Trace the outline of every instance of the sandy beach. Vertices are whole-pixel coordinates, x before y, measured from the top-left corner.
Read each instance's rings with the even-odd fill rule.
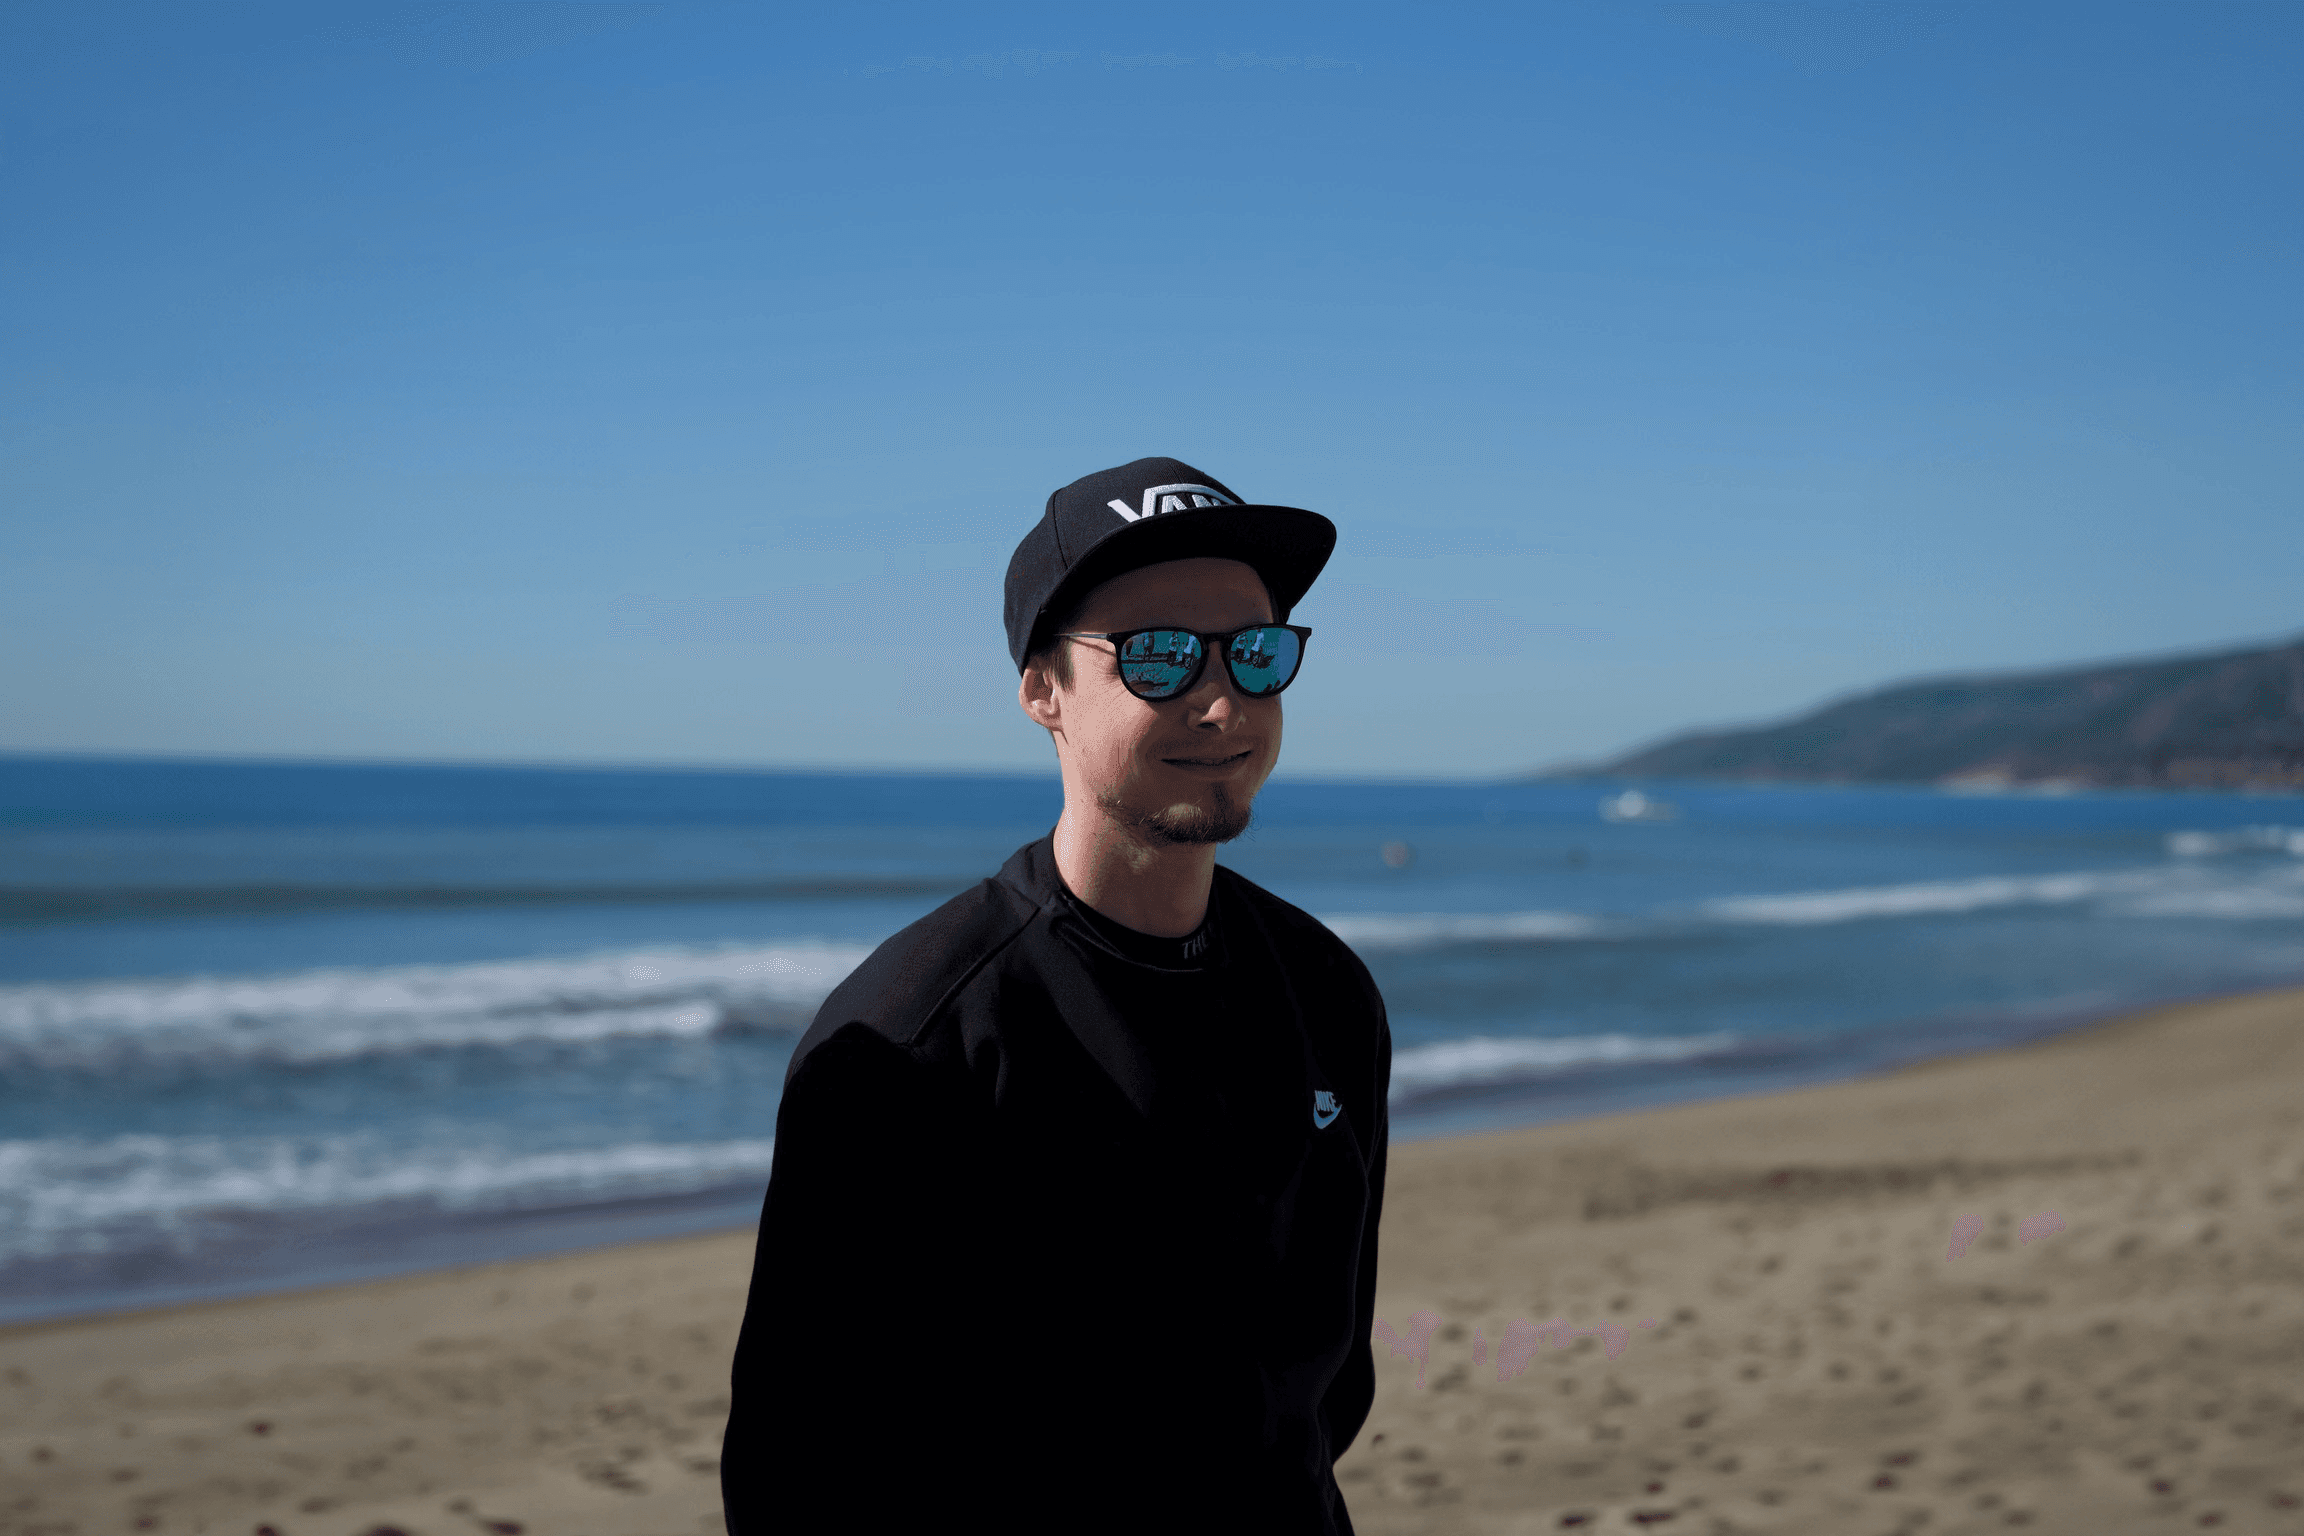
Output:
[[[1888,1533],[2304,1532],[2304,990],[2161,1009],[2033,1045],[1819,1088],[1394,1148],[1378,1313],[1403,1340],[1429,1336],[1425,1362],[1379,1351],[1380,1393],[1369,1425],[1338,1469],[1362,1533],[1598,1531]],[[0,1332],[0,1536],[218,1532],[241,1536],[665,1536],[721,1530],[715,1476],[726,1372],[750,1261],[750,1234],[726,1234],[127,1316],[28,1325]]]

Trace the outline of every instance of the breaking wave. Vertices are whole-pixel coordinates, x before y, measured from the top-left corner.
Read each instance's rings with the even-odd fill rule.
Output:
[[[1703,904],[1698,911],[1715,921],[1750,924],[1813,925],[1872,919],[1961,914],[2006,907],[2099,904],[2111,915],[2133,917],[2183,917],[2243,920],[2304,915],[2304,864],[2284,862],[2221,868],[2188,863],[2111,871],[2030,876],[2001,876],[1798,893],[1721,898]]]
[[[803,1030],[822,1001],[871,951],[864,945],[804,942],[752,947],[639,949],[579,956],[443,965],[316,969],[285,974],[154,978],[0,986],[0,1068],[106,1068],[133,1061],[239,1060],[314,1063],[425,1050]],[[2004,908],[2093,906],[2110,917],[2253,921],[2304,918],[2304,830],[2269,826],[2232,833],[2173,833],[2167,864],[2108,871],[2001,876],[1724,897],[1637,918],[1552,910],[1477,913],[1343,913],[1323,919],[1343,941],[1368,954],[1485,946],[1615,942],[1715,925],[1793,927],[1964,914]]]
[[[106,1138],[0,1141],[0,1262],[188,1244],[208,1225],[254,1214],[280,1215],[411,1203],[442,1211],[505,1211],[688,1192],[716,1184],[765,1179],[772,1159],[772,1139],[683,1144],[637,1143],[592,1150],[514,1152],[488,1147],[410,1147],[375,1136],[251,1137],[124,1135]]]
[[[824,997],[870,952],[860,945],[792,944],[768,947],[710,950],[666,948],[574,957],[446,965],[321,969],[278,975],[169,978],[0,986],[0,1065],[103,1066],[127,1059],[219,1057],[309,1063],[415,1050],[647,1036],[699,1036],[729,1030],[800,1031]]]
[[[2183,858],[2203,858],[2236,853],[2259,852],[2284,852],[2304,858],[2304,829],[2277,825],[2264,825],[2217,832],[2181,831],[2169,834],[2166,845],[2170,854]]]
[[[1990,876],[1833,889],[1725,896],[1636,918],[1551,910],[1496,913],[1355,913],[1327,916],[1321,921],[1354,948],[1365,953],[1426,950],[1484,944],[1533,944],[1632,939],[1705,925],[1798,927],[1873,920],[1956,915],[2017,907],[2098,905],[2108,916],[2253,920],[2304,916],[2304,862],[2255,858],[2209,862],[2226,855],[2288,853],[2304,860],[2304,828],[2256,827],[2230,833],[2182,832],[2168,838],[2172,863],[2102,871]]]
[[[1650,1038],[1618,1033],[1547,1038],[1498,1038],[1477,1036],[1396,1051],[1393,1060],[1390,1098],[1395,1105],[1459,1089],[1504,1086],[1596,1067],[1666,1063],[1719,1054],[1738,1045],[1738,1036],[1726,1032],[1675,1038]]]
[[[1999,907],[2077,903],[2138,886],[2150,878],[2146,871],[1977,878],[1783,894],[1719,898],[1702,904],[1698,911],[1715,920],[1732,923],[1812,925],[1867,919],[1963,913]]]
[[[1605,937],[1611,925],[1602,919],[1572,912],[1529,911],[1496,913],[1433,913],[1411,914],[1358,913],[1323,917],[1322,923],[1356,950],[1375,951],[1490,943],[1525,943]]]

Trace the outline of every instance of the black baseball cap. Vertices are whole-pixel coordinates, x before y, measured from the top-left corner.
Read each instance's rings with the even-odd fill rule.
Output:
[[[1283,622],[1319,574],[1333,550],[1338,532],[1328,518],[1299,508],[1248,503],[1216,479],[1173,458],[1151,457],[1083,477],[1051,494],[1042,517],[1013,553],[1006,577],[1004,613],[1010,652],[1021,673],[1027,657],[1046,640],[1049,628],[1084,594],[1106,580],[1149,564],[1209,556],[1238,560],[1257,570],[1275,606],[1274,622]]]

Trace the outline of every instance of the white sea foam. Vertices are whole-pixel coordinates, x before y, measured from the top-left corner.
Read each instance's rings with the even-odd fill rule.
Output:
[[[170,978],[0,986],[0,1063],[12,1057],[51,1065],[100,1064],[126,1055],[255,1057],[310,1062],[416,1049],[540,1041],[577,1042],[623,1036],[696,1036],[732,1023],[793,1030],[870,951],[854,945],[795,944],[720,950],[665,948],[573,957],[446,965],[326,969],[276,975]]]
[[[130,1059],[240,1058],[309,1063],[412,1050],[636,1037],[695,1037],[732,1027],[792,1032],[802,1028],[823,998],[870,952],[865,946],[805,942],[751,947],[670,947],[472,964],[318,969],[285,974],[154,978],[0,986],[0,1071],[12,1065],[102,1066]],[[2304,851],[2304,829],[2259,826],[2232,832],[2172,834],[2166,864],[2116,870],[1999,876],[1813,891],[1728,896],[1647,918],[1608,917],[1571,911],[1338,913],[1324,920],[1345,942],[1370,955],[1471,945],[1526,945],[1621,940],[1696,923],[1791,926],[1962,914],[1999,908],[2093,904],[2113,916],[2248,921],[2304,917],[2304,860],[2261,855]]]
[[[1544,1038],[1500,1038],[1476,1036],[1397,1051],[1392,1061],[1391,1098],[1399,1100],[1450,1088],[1500,1084],[1536,1079],[1592,1066],[1649,1064],[1690,1059],[1722,1052],[1737,1043],[1735,1034],[1722,1032],[1698,1036],[1655,1038],[1618,1033]]]
[[[1720,898],[1700,905],[1700,915],[1725,923],[1804,926],[1872,919],[1961,914],[2006,907],[2097,904],[2110,915],[2156,918],[2187,917],[2238,920],[2304,915],[2304,865],[2281,863],[2216,867],[2188,861],[2163,866],[2031,876],[1998,876],[1834,890]]]
[[[2192,918],[2234,921],[2304,918],[2304,863],[2281,862],[2268,868],[2259,868],[2242,875],[2218,875],[2211,871],[2185,870],[2175,877],[2129,894],[2113,904],[2112,910],[2121,915],[2154,918]]]
[[[636,1143],[590,1150],[515,1153],[481,1146],[409,1148],[370,1134],[325,1137],[250,1137],[126,1135],[104,1138],[0,1141],[0,1261],[185,1242],[203,1220],[249,1213],[296,1213],[411,1201],[450,1211],[530,1209],[594,1200],[683,1193],[721,1183],[766,1178],[774,1143],[769,1138],[688,1144]]]
[[[2304,858],[2304,829],[2277,825],[2265,825],[2219,831],[2180,831],[2167,835],[2166,846],[2172,855],[2185,858],[2205,858],[2234,853],[2255,852],[2284,852]]]
[[[1997,907],[2080,902],[2135,887],[2150,876],[2144,872],[2121,871],[2030,876],[2001,876],[1771,895],[1735,896],[1704,902],[1698,910],[1705,916],[1723,922],[1789,925],[1825,924],[1864,919],[1963,913]]]
[[[1599,918],[1571,912],[1525,911],[1494,913],[1356,913],[1324,916],[1322,923],[1356,950],[1371,951],[1430,948],[1445,945],[1488,943],[1525,943],[1606,937],[1612,926]]]
[[[1966,914],[2004,908],[2098,903],[2108,914],[2136,917],[2191,917],[2242,920],[2304,915],[2304,863],[2248,861],[2218,865],[2201,862],[2210,855],[2248,851],[2304,852],[2304,830],[2265,826],[2232,833],[2178,833],[2168,841],[2175,863],[2121,869],[1997,876],[1822,890],[1726,896],[1640,920],[1552,910],[1493,913],[1355,913],[1327,916],[1322,921],[1355,949],[1367,952],[1420,950],[1472,944],[1513,944],[1624,939],[1680,927],[1688,920],[1733,925],[1807,926],[1869,920]]]

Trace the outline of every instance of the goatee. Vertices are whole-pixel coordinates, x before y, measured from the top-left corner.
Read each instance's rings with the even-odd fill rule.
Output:
[[[1189,804],[1175,804],[1149,811],[1126,805],[1116,792],[1108,791],[1098,799],[1102,808],[1119,822],[1137,830],[1153,843],[1171,846],[1230,843],[1249,827],[1253,811],[1249,804],[1234,802],[1225,785],[1213,785],[1212,805],[1206,808]]]

